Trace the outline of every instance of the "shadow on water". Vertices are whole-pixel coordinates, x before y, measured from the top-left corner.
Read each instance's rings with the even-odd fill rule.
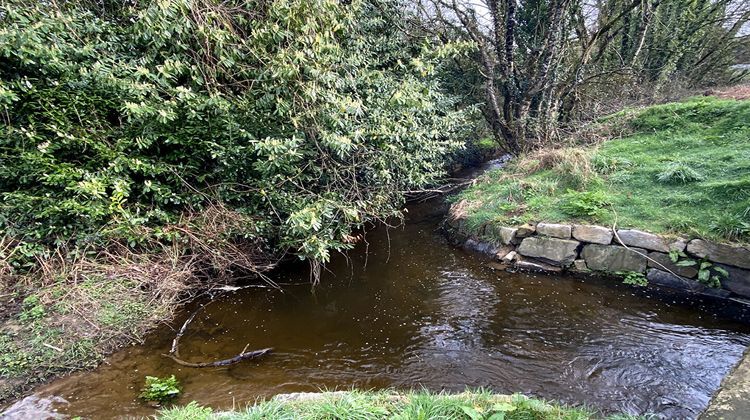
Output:
[[[59,407],[65,414],[106,419],[117,415],[150,415],[155,411],[136,399],[145,375],[176,375],[185,388],[179,403],[194,401],[218,408],[238,407],[280,393],[338,388],[421,388],[460,391],[468,387],[487,387],[502,393],[521,392],[545,398],[598,407],[607,412],[654,413],[670,418],[696,418],[750,341],[750,327],[717,315],[718,308],[676,297],[643,298],[651,293],[603,280],[581,280],[559,276],[540,276],[492,271],[482,259],[449,246],[437,230],[446,208],[430,202],[411,207],[406,224],[394,230],[377,229],[367,235],[367,242],[345,257],[334,259],[323,276],[321,285],[311,294],[305,265],[293,266],[274,273],[278,283],[298,283],[280,290],[250,288],[231,293],[210,304],[192,324],[181,342],[182,357],[189,360],[214,360],[238,354],[249,342],[251,348],[274,347],[276,352],[261,359],[222,368],[195,369],[182,367],[159,355],[168,351],[175,331],[165,327],[153,334],[144,345],[122,350],[93,372],[74,375],[55,382],[38,391],[37,396],[59,396],[70,402]]]

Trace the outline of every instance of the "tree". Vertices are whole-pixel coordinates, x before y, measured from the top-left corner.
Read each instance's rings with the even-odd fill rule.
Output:
[[[419,8],[425,26],[440,40],[459,38],[470,41],[474,47],[473,63],[481,77],[484,116],[498,143],[508,152],[516,154],[543,141],[556,138],[556,129],[561,122],[570,121],[594,98],[628,97],[632,88],[642,87],[641,91],[659,92],[669,81],[683,80],[694,86],[726,80],[727,64],[736,48],[748,37],[740,32],[750,18],[750,5],[736,0],[600,0],[592,3],[581,0],[486,0],[478,3],[455,0],[421,0]],[[610,86],[600,83],[606,79],[612,82]]]

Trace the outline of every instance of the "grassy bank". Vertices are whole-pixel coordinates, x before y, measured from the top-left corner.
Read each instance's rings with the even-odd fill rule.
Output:
[[[506,168],[485,174],[474,185],[455,197],[454,216],[466,219],[468,228],[476,232],[488,223],[516,225],[534,221],[558,222],[565,221],[611,225],[616,221],[619,227],[633,227],[664,234],[688,234],[715,240],[747,243],[750,239],[750,101],[724,100],[706,97],[634,110],[625,110],[601,120],[601,128],[618,127],[628,133],[622,137],[607,139],[594,146],[575,146],[535,152],[514,160]]]
[[[228,412],[216,412],[191,402],[188,406],[162,411],[158,418],[164,420],[193,419],[235,419],[239,420],[262,419],[423,419],[497,419],[580,419],[601,418],[593,410],[565,406],[519,395],[498,395],[483,391],[462,393],[453,395],[423,392],[398,393],[387,391],[371,392],[354,391],[317,394],[303,394],[297,399],[274,399],[257,403],[243,410]],[[631,417],[623,416],[611,416],[610,419],[625,419]]]
[[[19,396],[33,385],[57,375],[96,366],[110,352],[123,345],[141,341],[147,331],[162,321],[170,319],[182,292],[190,286],[188,272],[172,271],[169,267],[155,261],[130,261],[126,266],[80,263],[65,266],[65,271],[54,271],[55,276],[39,277],[34,281],[16,282],[11,278],[0,284],[0,402]]]

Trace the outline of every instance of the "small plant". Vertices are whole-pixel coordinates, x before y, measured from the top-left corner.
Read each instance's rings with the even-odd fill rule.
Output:
[[[643,273],[635,272],[618,272],[617,274],[623,276],[623,284],[644,287],[648,285],[648,281]]]
[[[580,191],[568,190],[562,198],[561,209],[570,216],[583,217],[587,216],[592,217],[598,217],[603,214],[605,205],[611,204],[609,197],[604,192],[599,190],[593,191]]]
[[[511,412],[516,410],[516,406],[510,403],[504,402],[495,404],[488,410],[482,411],[474,407],[468,406],[461,406],[462,411],[472,420],[504,420],[507,413]]]
[[[662,183],[671,184],[679,183],[684,184],[705,179],[705,177],[686,164],[681,162],[671,162],[664,170],[657,175],[658,181]]]
[[[143,400],[156,402],[163,404],[172,401],[179,395],[181,391],[179,383],[175,376],[171,375],[170,377],[162,378],[150,376],[146,376],[145,385],[141,392],[140,396]]]
[[[34,321],[44,317],[45,313],[45,308],[40,299],[38,295],[30,295],[23,300],[22,305],[22,310],[18,317],[22,321]]]
[[[620,157],[613,157],[600,154],[595,154],[591,160],[592,165],[597,172],[601,174],[611,174],[626,168],[629,168],[634,166],[630,160]]]
[[[721,278],[725,279],[729,277],[729,273],[721,267],[716,266],[710,262],[706,261],[702,261],[699,267],[698,278],[697,276],[698,281],[710,287],[715,288],[721,287]]]
[[[688,257],[683,251],[671,250],[669,253],[670,260],[676,265],[682,267],[689,267],[698,266],[698,275],[697,280],[708,287],[717,288],[721,287],[721,280],[729,278],[729,273],[724,269],[706,260],[697,261]]]

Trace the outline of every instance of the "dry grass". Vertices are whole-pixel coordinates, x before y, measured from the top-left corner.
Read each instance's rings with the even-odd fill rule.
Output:
[[[50,254],[37,259],[36,268],[29,272],[14,272],[10,262],[15,244],[9,237],[0,241],[0,293],[3,309],[0,313],[0,382],[0,401],[18,395],[40,380],[71,371],[96,365],[107,354],[125,344],[140,342],[151,328],[173,318],[175,310],[197,293],[244,278],[259,278],[274,283],[262,274],[275,265],[261,240],[242,237],[235,232],[246,231],[247,223],[254,223],[249,218],[220,206],[213,206],[203,211],[186,214],[179,222],[161,229],[171,240],[151,240],[135,249],[115,241],[95,252],[74,252],[62,246]],[[144,237],[154,237],[151,232],[143,231]]]
[[[594,173],[590,160],[593,150],[571,147],[566,147],[557,149],[545,149],[532,152],[518,158],[514,164],[515,168],[524,175],[529,175],[544,170],[555,170],[561,172],[574,172],[588,177]]]
[[[708,90],[703,95],[710,96],[715,96],[724,99],[746,100],[750,99],[750,84],[745,84],[741,85],[734,86]]]

